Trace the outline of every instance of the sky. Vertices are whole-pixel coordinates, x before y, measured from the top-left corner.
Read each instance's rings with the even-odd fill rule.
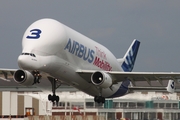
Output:
[[[150,71],[161,72],[165,71],[170,72],[179,72],[180,70],[180,6],[180,1],[178,0],[140,0],[115,0],[111,1],[107,0],[101,0],[97,1],[93,0],[40,0],[29,1],[21,0],[1,0],[0,3],[0,68],[18,68],[17,61],[18,56],[21,54],[22,48],[21,42],[23,35],[28,26],[37,20],[44,18],[51,18],[55,19],[105,46],[118,58],[122,58],[133,40],[134,39],[138,39],[141,43],[135,65],[133,71]]]

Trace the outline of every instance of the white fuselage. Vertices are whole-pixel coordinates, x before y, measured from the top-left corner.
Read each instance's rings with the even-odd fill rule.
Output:
[[[115,57],[107,48],[100,44],[83,35],[53,19],[42,19],[35,22],[31,25],[29,27],[24,34],[22,44],[22,53],[33,53],[36,57],[29,55],[20,55],[18,59],[18,63],[20,68],[27,70],[37,70],[48,73],[48,74],[65,82],[68,84],[73,86],[93,96],[98,95],[99,93],[97,87],[91,83],[87,82],[90,80],[84,80],[76,71],[80,69],[85,70],[91,70],[112,71],[110,70],[117,71],[122,71],[121,67]],[[112,95],[119,89],[120,83],[115,85],[111,89],[107,88],[102,90],[102,96],[107,97]]]

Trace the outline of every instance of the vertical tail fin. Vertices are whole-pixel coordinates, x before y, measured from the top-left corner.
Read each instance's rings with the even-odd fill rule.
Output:
[[[122,60],[123,60],[122,63],[121,68],[122,66],[122,69],[126,72],[131,72],[134,66],[134,65],[138,51],[140,43],[139,41],[135,39],[130,46],[128,50],[124,56]]]

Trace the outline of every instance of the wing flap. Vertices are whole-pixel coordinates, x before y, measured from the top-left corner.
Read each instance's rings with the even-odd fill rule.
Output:
[[[167,87],[155,86],[157,87],[133,87],[135,86],[128,87],[129,91],[129,92],[136,91],[154,91],[163,92],[168,91],[166,92],[174,93],[175,89],[174,80],[169,80],[168,85],[167,83]]]
[[[18,92],[42,92],[42,89],[34,86],[0,86],[0,91],[5,91]]]
[[[12,80],[9,79],[13,78],[13,76],[14,72],[18,69],[6,69],[0,68],[0,79],[8,82]]]
[[[142,91],[152,91],[165,92],[167,91],[166,87],[162,87],[158,86],[159,87],[129,87],[128,86],[129,92]]]

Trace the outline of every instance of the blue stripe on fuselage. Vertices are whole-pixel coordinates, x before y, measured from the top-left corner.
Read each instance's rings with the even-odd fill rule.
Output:
[[[112,95],[106,98],[111,98],[123,96],[127,93],[129,84],[130,84],[130,81],[128,80],[124,80],[126,81],[123,81],[118,90]]]

